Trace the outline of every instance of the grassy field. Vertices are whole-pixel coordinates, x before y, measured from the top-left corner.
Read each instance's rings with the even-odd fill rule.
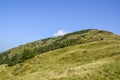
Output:
[[[118,40],[101,40],[103,41],[98,41],[90,42],[85,44],[81,44],[63,48],[43,53],[36,56],[35,57],[24,62],[11,67],[7,67],[4,63],[4,65],[0,65],[0,80],[120,80],[120,41]]]

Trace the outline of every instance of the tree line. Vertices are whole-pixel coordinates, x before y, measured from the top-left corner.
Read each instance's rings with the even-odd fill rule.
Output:
[[[81,39],[81,37],[84,38],[85,36],[78,37],[77,39],[71,39],[67,40],[67,37],[73,34],[80,34],[88,32],[90,30],[82,30],[84,31],[79,31],[71,34],[71,33],[66,35],[61,38],[62,39],[57,40],[51,44],[50,44],[46,46],[35,48],[31,50],[29,49],[24,49],[22,53],[17,53],[11,57],[9,55],[10,51],[4,52],[1,54],[0,55],[0,64],[8,64],[8,66],[12,66],[17,64],[20,63],[21,63],[29,59],[30,59],[39,54],[53,50],[66,47],[69,46],[70,46],[74,45],[79,44],[86,42],[82,40],[84,39]],[[49,39],[50,38],[43,40],[44,41]]]

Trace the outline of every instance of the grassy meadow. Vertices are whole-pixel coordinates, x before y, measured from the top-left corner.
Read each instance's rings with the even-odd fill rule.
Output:
[[[100,41],[96,41],[83,44],[76,45],[58,49],[40,54],[31,59],[25,61],[25,62],[14,65],[15,66],[8,67],[6,64],[0,65],[0,80],[120,80],[120,41],[118,40],[104,40]]]

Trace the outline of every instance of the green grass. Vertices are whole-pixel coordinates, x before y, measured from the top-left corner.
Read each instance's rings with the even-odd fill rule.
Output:
[[[105,40],[101,41],[97,41],[84,44],[81,44],[63,48],[47,52],[43,53],[45,54],[40,54],[31,59],[28,60],[24,62],[11,67],[5,67],[5,65],[0,65],[0,80],[120,80],[120,41],[118,40]]]

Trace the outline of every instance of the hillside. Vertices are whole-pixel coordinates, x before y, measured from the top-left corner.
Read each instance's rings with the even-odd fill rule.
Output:
[[[91,29],[87,29],[89,30],[84,30],[71,33],[62,36],[40,40],[16,47],[0,54],[0,80],[120,80],[120,36],[117,35],[107,31],[101,30]]]

